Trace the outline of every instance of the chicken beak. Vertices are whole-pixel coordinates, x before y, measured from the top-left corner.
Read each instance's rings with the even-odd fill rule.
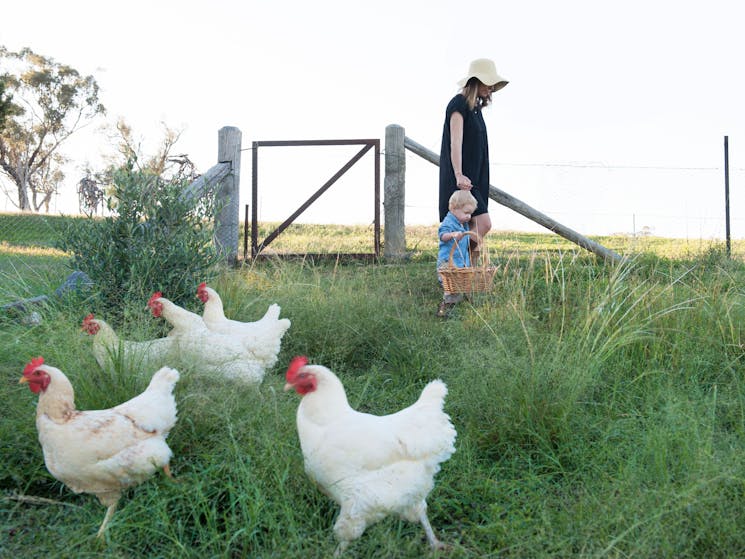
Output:
[[[290,383],[286,383],[283,390],[286,392],[293,389],[294,388],[292,384]]]
[[[25,377],[21,377],[18,382],[20,384],[28,383],[29,382],[28,378],[24,376]]]

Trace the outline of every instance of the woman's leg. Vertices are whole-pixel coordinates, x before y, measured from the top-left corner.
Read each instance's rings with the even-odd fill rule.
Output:
[[[481,251],[481,243],[486,234],[491,230],[491,221],[489,213],[484,213],[476,216],[473,216],[470,222],[470,230],[477,234],[477,239],[471,238],[471,244],[472,264],[475,265],[478,261]]]

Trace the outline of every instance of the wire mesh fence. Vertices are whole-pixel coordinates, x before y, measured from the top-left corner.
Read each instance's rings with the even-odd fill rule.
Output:
[[[563,165],[493,164],[491,183],[573,230],[590,237],[620,235],[630,238],[659,237],[682,239],[700,247],[724,242],[727,237],[727,226],[723,168],[622,167],[593,164],[567,164]],[[314,206],[314,211],[298,218],[298,224],[372,226],[373,207],[372,184],[365,170],[364,176],[348,178],[333,186]],[[0,207],[0,242],[8,244],[52,246],[62,215],[80,215],[78,193],[61,193],[50,202],[50,213],[41,215],[42,219],[29,219],[27,214],[18,213],[6,199]],[[407,226],[437,225],[438,168],[407,151],[405,219]],[[305,190],[318,186],[312,179],[305,186],[299,181],[287,181],[287,172],[279,173],[281,180],[275,185],[271,185],[272,170],[267,166],[258,206],[258,221],[263,223],[280,222],[288,217],[295,197],[297,206],[305,199]],[[745,168],[732,168],[729,179],[729,235],[732,240],[745,239]],[[494,231],[551,233],[539,225],[492,201],[490,209]],[[251,200],[251,183],[244,175],[240,194],[241,220],[244,208]],[[323,244],[323,229],[315,226],[314,231],[318,246]],[[240,223],[239,252],[242,256],[244,223]]]
[[[495,163],[491,169],[491,183],[495,186],[563,224],[586,235],[646,235],[687,239],[726,239],[724,168],[715,167],[612,166],[597,163],[535,164]],[[431,223],[437,219],[438,168],[407,151],[406,168],[406,223]],[[745,238],[745,168],[730,169],[730,231],[732,238]],[[508,209],[492,202],[490,210],[494,229],[536,232],[547,232],[538,225]]]
[[[58,214],[33,214],[22,212],[11,213],[7,212],[0,212],[0,242],[6,245],[54,247],[57,235],[66,218]]]

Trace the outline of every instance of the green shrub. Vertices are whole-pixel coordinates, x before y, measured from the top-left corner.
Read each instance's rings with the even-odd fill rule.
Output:
[[[220,256],[212,241],[215,207],[214,197],[188,200],[181,196],[185,182],[180,180],[167,180],[146,171],[135,170],[131,162],[113,173],[113,184],[107,203],[112,215],[102,219],[90,218],[70,223],[61,232],[57,247],[72,254],[71,266],[88,274],[94,283],[100,309],[113,319],[122,317],[132,310],[135,315],[144,313],[145,303],[153,291],[162,291],[166,297],[180,304],[193,303],[197,284],[214,277]],[[130,310],[123,306],[123,300],[131,302]]]

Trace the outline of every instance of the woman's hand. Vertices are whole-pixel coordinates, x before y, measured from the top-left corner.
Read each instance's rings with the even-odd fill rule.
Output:
[[[470,191],[472,188],[472,184],[470,179],[466,176],[461,173],[457,173],[455,176],[456,180],[456,186],[458,189]]]

